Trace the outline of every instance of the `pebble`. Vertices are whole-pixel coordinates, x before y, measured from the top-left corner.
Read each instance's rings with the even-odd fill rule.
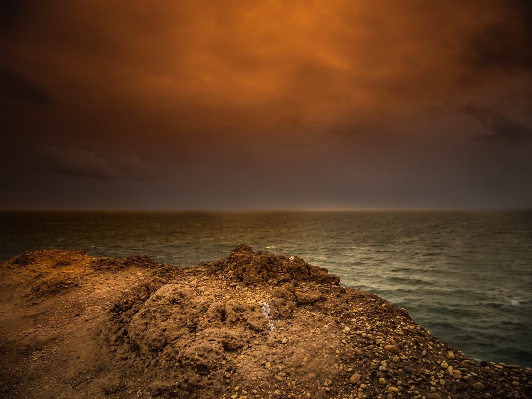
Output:
[[[349,381],[351,382],[349,383],[355,384],[360,381],[361,377],[361,375],[357,373],[356,373],[351,376]]]
[[[394,345],[386,345],[385,344],[384,349],[394,354],[399,354],[399,352],[398,348]]]
[[[442,369],[448,369],[449,366],[447,362],[443,361],[440,365]]]
[[[441,395],[437,393],[433,392],[434,393],[431,393],[427,395],[427,399],[442,399]]]
[[[382,378],[382,377],[378,379],[378,383],[381,385],[385,385],[387,383],[385,378]]]
[[[454,359],[455,357],[454,352],[452,351],[448,351],[447,354],[447,358],[450,359]]]
[[[472,385],[475,390],[482,390],[486,387],[480,382],[477,382]]]

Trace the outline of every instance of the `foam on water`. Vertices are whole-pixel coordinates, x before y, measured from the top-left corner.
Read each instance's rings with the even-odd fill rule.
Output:
[[[532,366],[532,211],[516,211],[512,212],[288,212],[234,213],[163,212],[157,213],[128,212],[0,213],[0,259],[4,260],[26,251],[47,248],[82,248],[90,255],[127,256],[143,253],[161,262],[177,265],[192,265],[225,257],[237,244],[246,243],[256,250],[300,256],[308,262],[323,267],[340,276],[344,285],[377,294],[408,310],[417,322],[424,325],[437,337],[447,341],[474,358]]]

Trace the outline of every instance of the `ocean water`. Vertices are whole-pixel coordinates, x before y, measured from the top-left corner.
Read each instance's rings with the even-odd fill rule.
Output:
[[[225,257],[237,244],[246,243],[254,249],[279,254],[300,256],[309,263],[327,268],[341,277],[342,285],[376,294],[409,311],[415,321],[425,326],[438,338],[446,341],[475,359],[532,366],[532,211],[348,211],[342,212],[255,212],[225,213],[203,212],[0,212],[0,261],[25,252],[47,248],[83,249],[90,255],[125,256],[146,254],[158,261],[174,265],[188,266]]]

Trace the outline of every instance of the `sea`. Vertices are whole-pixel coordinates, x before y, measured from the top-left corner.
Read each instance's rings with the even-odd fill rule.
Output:
[[[435,336],[476,359],[532,367],[532,210],[515,211],[299,211],[241,212],[0,212],[0,262],[25,252],[50,248],[83,249],[88,255],[120,257],[145,254],[160,262],[181,266],[193,266],[203,261],[214,261],[225,257],[237,244],[246,243],[256,251],[299,256],[309,263],[323,267],[340,276],[342,285],[378,295],[407,310],[416,322],[424,326]]]

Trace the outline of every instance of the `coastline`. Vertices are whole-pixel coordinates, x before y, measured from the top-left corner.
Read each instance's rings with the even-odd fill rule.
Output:
[[[1,263],[0,344],[1,391],[5,398],[24,397],[127,398],[131,397],[230,398],[393,398],[397,397],[422,398],[532,397],[532,370],[516,366],[475,361],[431,334],[413,321],[408,312],[377,296],[341,286],[339,278],[298,258],[254,252],[245,245],[239,245],[225,259],[188,268],[160,264],[143,255],[125,258],[89,257],[82,251],[46,250],[23,254]]]

